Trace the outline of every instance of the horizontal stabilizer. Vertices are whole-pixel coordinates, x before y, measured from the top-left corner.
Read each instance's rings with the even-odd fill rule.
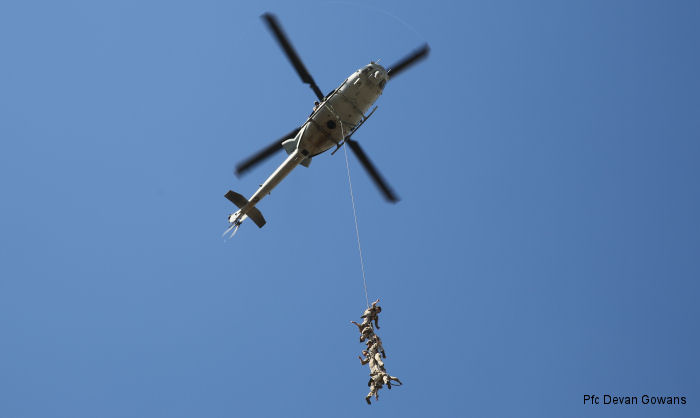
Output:
[[[245,213],[260,229],[266,224],[266,221],[259,210],[254,207],[250,207],[252,208],[247,209]],[[225,194],[225,197],[241,209],[249,203],[247,199],[243,196],[230,190]]]
[[[259,210],[257,208],[253,207],[246,212],[247,216],[260,228],[262,228],[266,223],[266,221]]]
[[[248,200],[243,196],[237,193],[230,190],[224,196],[239,208],[241,208],[248,204]]]

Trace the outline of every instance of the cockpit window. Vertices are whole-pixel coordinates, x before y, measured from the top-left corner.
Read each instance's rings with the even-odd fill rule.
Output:
[[[387,80],[383,79],[379,82],[379,88],[382,89],[383,89],[386,83],[386,81]]]

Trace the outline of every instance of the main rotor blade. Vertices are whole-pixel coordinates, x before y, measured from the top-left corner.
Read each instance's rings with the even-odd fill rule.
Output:
[[[398,202],[398,198],[388,185],[360,146],[358,142],[348,137],[345,142],[350,146],[350,148],[355,154],[363,166],[368,172],[375,183],[379,188],[387,200],[393,203]]]
[[[275,154],[279,150],[283,149],[282,144],[285,140],[293,137],[298,133],[301,128],[299,127],[278,139],[257,153],[237,165],[235,171],[236,175],[239,177],[256,165]]]
[[[426,57],[430,50],[430,49],[427,43],[420,48],[416,50],[401,60],[390,67],[389,66],[388,75],[391,79],[418,61]]]
[[[275,16],[270,13],[266,13],[261,16],[275,36],[277,40],[304,83],[309,84],[312,89],[317,96],[319,101],[323,101],[324,96],[320,89],[304,65],[283,31]]]

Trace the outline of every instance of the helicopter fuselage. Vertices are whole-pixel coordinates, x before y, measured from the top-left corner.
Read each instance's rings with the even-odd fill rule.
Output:
[[[308,119],[299,135],[298,148],[309,151],[311,156],[319,154],[341,143],[356,127],[364,118],[365,114],[379,97],[388,78],[385,69],[378,64],[372,63],[358,70],[351,75],[336,89],[327,96],[317,107]]]

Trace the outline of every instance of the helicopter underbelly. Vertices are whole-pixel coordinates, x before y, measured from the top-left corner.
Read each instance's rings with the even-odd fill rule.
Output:
[[[365,114],[381,94],[381,90],[374,84],[360,77],[359,73],[354,73],[335,91],[328,97],[310,117],[301,133],[300,145],[309,151],[312,156],[323,152],[337,145],[363,120]]]

